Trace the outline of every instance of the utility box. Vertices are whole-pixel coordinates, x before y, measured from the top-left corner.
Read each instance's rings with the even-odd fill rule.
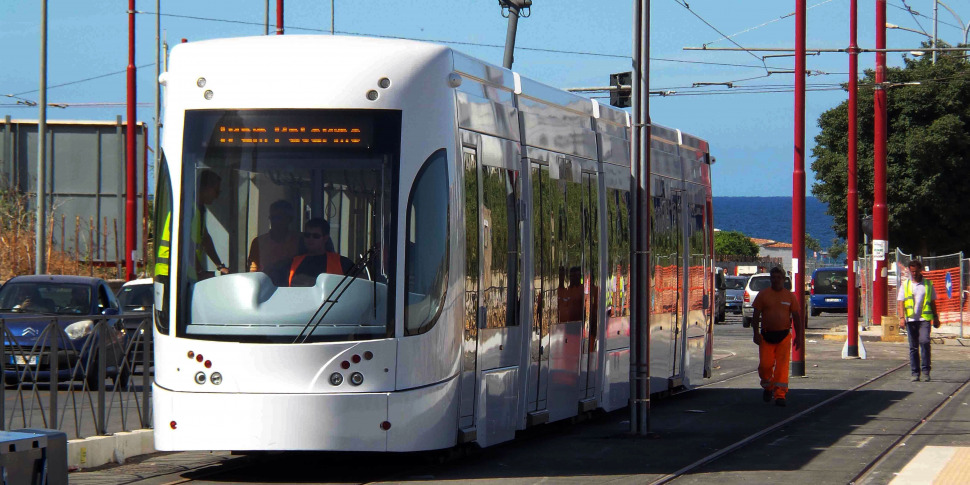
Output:
[[[881,341],[890,341],[894,342],[903,341],[903,338],[901,334],[898,318],[891,316],[883,316],[881,321],[882,335]]]
[[[68,484],[67,461],[67,438],[64,432],[46,429],[20,429],[11,431],[0,431],[0,481],[3,485],[24,484],[53,485],[64,485]]]

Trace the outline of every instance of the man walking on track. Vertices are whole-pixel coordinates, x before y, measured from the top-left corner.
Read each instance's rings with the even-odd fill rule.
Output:
[[[903,321],[907,331],[912,379],[915,383],[919,381],[921,368],[926,381],[930,381],[931,360],[930,355],[930,324],[939,329],[940,321],[935,303],[936,298],[933,283],[922,276],[922,263],[917,260],[911,260],[908,267],[912,277],[899,287],[897,300],[903,302],[905,313]],[[919,361],[922,353],[922,362]]]
[[[798,337],[803,328],[800,309],[793,293],[784,286],[786,275],[783,269],[776,267],[770,270],[770,287],[759,292],[753,303],[753,315],[752,320],[753,340],[759,347],[759,365],[758,369],[763,389],[763,400],[768,403],[773,397],[777,406],[786,406],[786,398],[789,387],[789,366],[793,336]],[[796,345],[800,345],[800,339],[795,338]]]

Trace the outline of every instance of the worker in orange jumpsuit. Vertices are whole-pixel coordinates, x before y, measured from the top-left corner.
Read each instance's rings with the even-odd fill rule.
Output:
[[[775,267],[770,272],[770,287],[759,292],[753,303],[753,316],[752,320],[753,340],[759,347],[759,374],[763,391],[763,400],[769,403],[773,397],[777,406],[785,406],[789,385],[789,367],[793,338],[796,346],[800,344],[799,336],[803,329],[800,309],[793,293],[785,287],[785,270]]]

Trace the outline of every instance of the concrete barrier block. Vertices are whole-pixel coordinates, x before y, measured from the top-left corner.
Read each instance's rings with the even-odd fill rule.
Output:
[[[153,429],[141,429],[128,432],[119,432],[109,436],[96,436],[68,441],[68,465],[71,470],[95,467],[114,462],[121,464],[128,458],[155,452],[153,434]]]
[[[904,340],[900,332],[899,322],[898,318],[891,316],[883,316],[881,320],[882,337],[882,341],[898,342]]]
[[[69,440],[68,445],[68,466],[72,468],[88,468],[102,465],[113,461],[114,455],[114,440],[112,436],[95,436],[83,439]]]

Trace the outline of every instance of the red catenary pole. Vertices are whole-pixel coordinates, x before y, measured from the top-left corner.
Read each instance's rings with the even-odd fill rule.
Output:
[[[128,19],[128,63],[126,71],[127,75],[127,117],[126,150],[126,175],[125,220],[125,279],[129,281],[133,279],[135,274],[133,255],[136,245],[136,216],[137,212],[136,199],[137,188],[136,157],[136,82],[135,51],[135,0],[129,0]]]
[[[284,35],[284,0],[277,0],[276,18],[276,35]]]
[[[804,334],[805,308],[804,294],[805,212],[805,118],[806,36],[806,0],[796,0],[795,62],[794,137],[793,199],[792,208],[792,239],[793,243],[792,254],[793,289],[800,310],[802,327],[797,330],[791,356],[791,376],[805,376]]]
[[[888,216],[886,202],[887,98],[885,88],[886,52],[877,52],[874,93],[874,174],[873,235],[873,255],[875,275],[873,285],[873,299],[872,316],[875,324],[882,325],[882,318],[887,312],[886,254],[888,243]],[[876,0],[876,49],[886,48],[886,0]]]
[[[847,357],[859,357],[858,340],[858,323],[857,262],[858,228],[859,224],[858,213],[857,178],[857,92],[858,56],[857,34],[858,12],[857,0],[850,0],[849,86],[848,105],[848,138],[847,173],[848,179],[847,196],[847,248],[848,270],[848,311],[847,324],[848,334]]]

